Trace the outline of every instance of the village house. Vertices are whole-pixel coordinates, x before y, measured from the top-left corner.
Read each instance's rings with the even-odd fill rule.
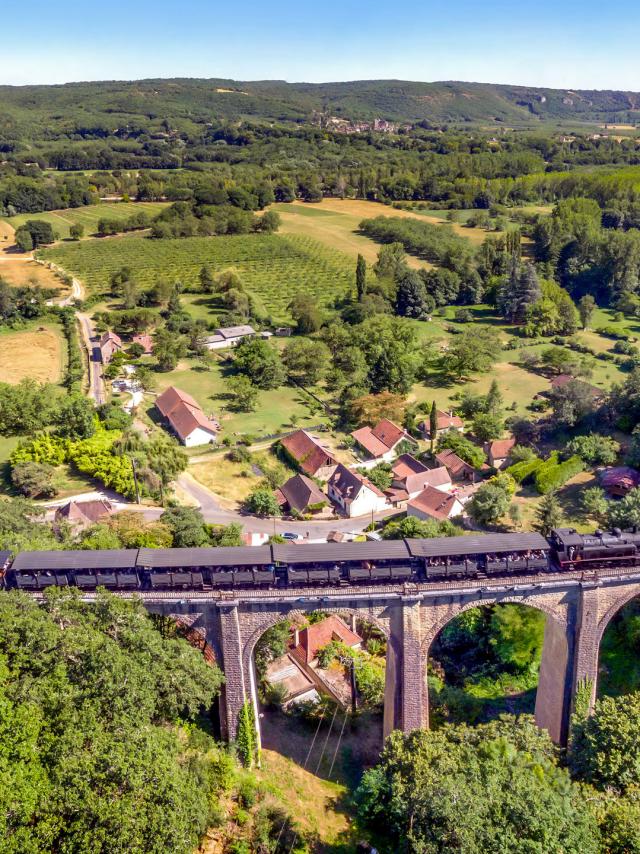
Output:
[[[188,447],[212,443],[216,441],[220,428],[219,424],[206,416],[199,405],[191,396],[175,387],[171,386],[156,399],[156,406],[175,434],[184,445]]]
[[[447,493],[452,487],[452,482],[448,470],[443,466],[434,469],[430,469],[409,454],[403,454],[395,460],[392,466],[392,485],[384,492],[395,507],[402,507],[405,502],[419,494],[427,486],[432,486]]]
[[[496,469],[502,469],[507,465],[512,448],[516,445],[516,441],[513,437],[508,439],[496,440],[485,444],[484,449],[488,459],[489,465]]]
[[[150,355],[153,351],[153,339],[151,335],[145,334],[138,334],[133,336],[132,341],[133,344],[137,344],[144,348],[144,355]]]
[[[456,496],[445,493],[432,486],[427,486],[419,495],[409,501],[407,505],[407,515],[424,521],[430,519],[441,521],[459,516],[463,510],[463,506]]]
[[[294,628],[287,653],[269,664],[266,674],[267,680],[271,685],[281,685],[284,693],[284,706],[311,700],[316,701],[323,695],[328,695],[345,707],[351,703],[351,686],[349,677],[343,668],[324,670],[319,667],[318,652],[332,642],[340,642],[350,649],[359,650],[362,645],[362,638],[354,631],[338,616],[332,615],[314,624],[300,628]]]
[[[99,349],[102,363],[107,364],[112,360],[114,353],[121,351],[123,346],[121,338],[115,333],[111,331],[105,331],[102,335],[99,341]]]
[[[464,424],[461,418],[452,413],[448,413],[441,410],[436,410],[436,438],[450,431],[464,433]],[[430,420],[426,419],[417,425],[421,434],[424,439],[431,439],[430,428]]]
[[[331,453],[314,437],[304,430],[300,429],[281,439],[279,444],[286,457],[303,473],[310,477],[314,477],[324,481],[328,480],[335,470],[338,463]]]
[[[439,465],[445,467],[449,473],[452,481],[474,480],[476,472],[474,468],[463,460],[450,449],[444,449],[440,452],[435,454],[435,458]]]
[[[82,530],[98,522],[103,521],[111,515],[116,512],[116,508],[107,498],[83,501],[71,501],[55,510],[54,522],[60,524],[65,522],[76,530]]]
[[[347,517],[354,517],[379,512],[389,507],[388,499],[377,487],[366,478],[353,470],[348,469],[339,463],[328,481],[328,493],[330,498]]]
[[[204,339],[206,347],[211,350],[233,347],[246,338],[254,336],[257,332],[249,325],[240,325],[238,326],[220,328],[216,329],[213,335],[209,336]]]
[[[417,447],[417,441],[400,427],[387,419],[382,419],[373,428],[366,426],[355,430],[351,434],[357,446],[364,454],[367,459],[367,464],[371,466],[384,462],[391,462],[400,446],[405,442],[412,447]]]
[[[303,474],[297,474],[285,482],[275,493],[281,506],[285,510],[302,514],[318,512],[328,505],[328,498],[313,480]]]

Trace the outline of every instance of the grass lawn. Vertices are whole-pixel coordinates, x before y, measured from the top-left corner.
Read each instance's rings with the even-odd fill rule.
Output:
[[[189,468],[189,473],[201,483],[221,498],[221,505],[234,508],[241,504],[263,479],[254,470],[251,463],[237,463],[226,459],[225,455],[221,453],[213,455],[209,461],[192,463]]]
[[[455,405],[455,397],[465,390],[471,390],[476,393],[486,393],[493,379],[497,379],[507,407],[512,413],[531,414],[526,408],[536,394],[549,389],[549,380],[540,374],[522,368],[518,363],[521,352],[537,353],[553,345],[550,339],[536,339],[536,343],[517,335],[517,328],[506,324],[490,305],[479,305],[470,308],[474,318],[474,324],[459,324],[452,321],[456,307],[446,307],[437,311],[431,321],[413,321],[420,341],[431,342],[438,348],[445,346],[452,337],[446,326],[458,329],[486,327],[495,331],[504,346],[510,342],[515,342],[519,349],[503,349],[498,361],[491,372],[472,376],[468,379],[447,385],[443,385],[440,378],[434,375],[432,382],[415,384],[410,397],[418,402],[435,400],[438,407],[445,409]],[[631,317],[619,322],[612,321],[613,311],[599,308],[594,314],[592,330],[578,332],[574,338],[600,352],[611,351],[615,341],[598,333],[593,330],[601,326],[613,326],[630,336],[640,335],[640,323]],[[588,382],[604,389],[610,388],[612,384],[621,382],[626,376],[615,363],[594,360],[594,371]]]
[[[66,357],[66,343],[58,324],[48,321],[39,321],[22,330],[0,330],[0,382],[16,384],[26,376],[41,382],[59,382],[63,374]]]
[[[158,394],[173,385],[185,391],[196,399],[208,415],[213,414],[221,424],[223,430],[222,435],[234,437],[245,434],[263,436],[288,431],[294,428],[314,425],[326,422],[326,416],[310,413],[305,395],[297,389],[287,386],[272,390],[259,392],[256,410],[252,412],[235,412],[230,409],[226,394],[226,366],[218,363],[209,370],[204,370],[195,360],[187,359],[182,361],[173,372],[156,374]]]
[[[86,237],[97,232],[98,221],[102,219],[124,220],[141,210],[145,211],[152,217],[158,214],[169,203],[155,202],[146,203],[144,202],[116,203],[103,203],[75,208],[43,212],[35,214],[22,214],[4,219],[16,230],[28,220],[36,219],[42,221],[49,222],[59,238],[64,239],[69,237],[70,227],[75,224],[83,225]]]

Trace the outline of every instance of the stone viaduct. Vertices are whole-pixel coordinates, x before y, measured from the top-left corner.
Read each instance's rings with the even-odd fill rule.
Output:
[[[254,704],[257,712],[257,695],[253,651],[261,635],[278,621],[315,610],[360,616],[379,626],[388,640],[384,718],[384,735],[397,728],[407,731],[429,725],[429,707],[426,680],[429,649],[437,634],[458,615],[467,609],[488,604],[513,602],[535,608],[547,615],[535,713],[536,720],[559,744],[565,743],[578,686],[586,685],[595,701],[599,645],[606,626],[619,609],[640,593],[640,569],[611,569],[587,573],[573,572],[481,580],[415,584],[263,591],[207,592],[149,592],[141,594],[147,608],[156,614],[188,616],[193,626],[204,630],[227,679],[220,699],[223,736],[235,737],[239,713],[246,700]]]

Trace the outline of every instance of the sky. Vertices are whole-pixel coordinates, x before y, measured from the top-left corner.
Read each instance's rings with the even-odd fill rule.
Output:
[[[32,0],[26,9],[18,3],[7,3],[0,18],[0,84],[58,83],[71,81],[160,77],[211,77],[241,80],[275,79],[312,82],[373,79],[399,79],[423,81],[458,80],[570,88],[626,89],[640,91],[640,2],[636,0],[491,0],[456,0],[398,0],[394,3],[356,0],[243,0],[223,3],[218,0],[110,0],[106,3]]]

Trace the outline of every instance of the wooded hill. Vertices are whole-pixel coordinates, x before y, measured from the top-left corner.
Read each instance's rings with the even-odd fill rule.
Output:
[[[400,122],[496,122],[511,125],[534,125],[544,121],[628,123],[640,120],[640,92],[568,90],[477,83],[447,82],[428,83],[388,80],[314,84],[279,81],[242,82],[224,79],[152,79],[128,82],[109,81],[48,86],[0,87],[0,138],[13,139],[21,137],[28,128],[49,126],[59,132],[66,127],[71,134],[90,128],[109,133],[123,126],[148,125],[149,119],[166,120],[170,125],[180,120],[199,122],[211,120],[246,118],[304,122],[316,111],[355,120],[365,120],[377,117]]]

